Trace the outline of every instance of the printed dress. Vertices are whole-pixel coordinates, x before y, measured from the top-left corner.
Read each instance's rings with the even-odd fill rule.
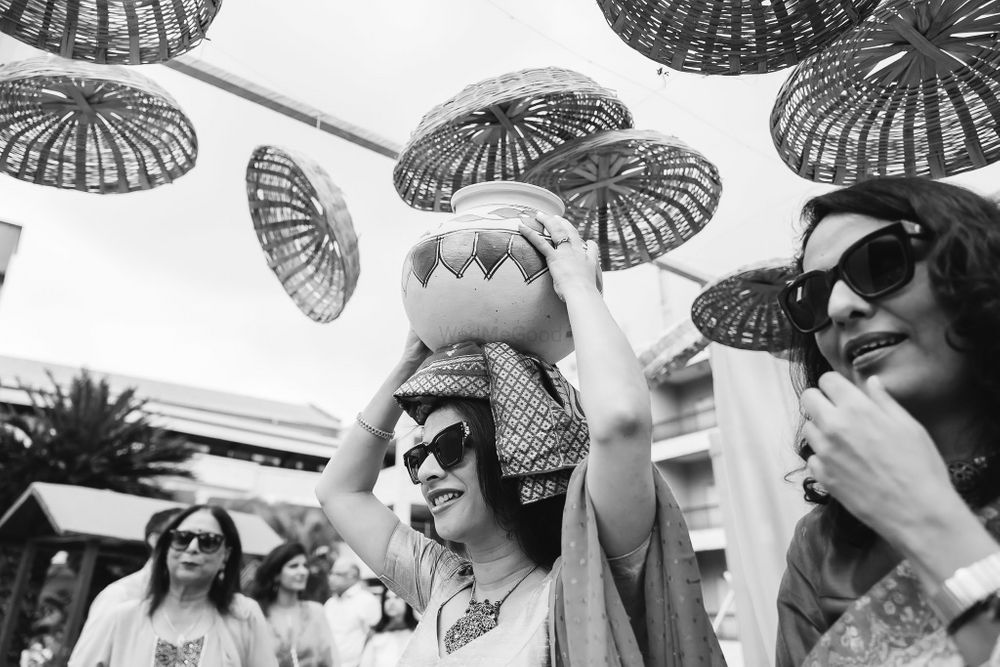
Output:
[[[227,615],[221,615],[213,607],[211,624],[202,637],[176,646],[157,636],[150,618],[148,600],[133,600],[122,603],[86,623],[67,665],[72,667],[278,667],[272,631],[256,602],[237,593]]]

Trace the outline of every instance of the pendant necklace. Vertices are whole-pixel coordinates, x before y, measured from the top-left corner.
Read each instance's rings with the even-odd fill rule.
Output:
[[[298,636],[301,629],[297,622],[305,622],[302,618],[302,605],[301,601],[297,601],[292,614],[292,623],[289,625],[286,633],[279,632],[278,625],[272,621],[272,625],[274,632],[280,643],[287,641],[289,648],[289,653],[292,664],[292,667],[300,667],[300,663],[297,651],[297,646]]]
[[[480,602],[475,599],[475,582],[474,580],[469,604],[463,616],[456,621],[445,633],[444,640],[446,652],[450,654],[466,644],[493,629],[497,626],[501,606],[514,590],[538,568],[537,564],[526,574],[496,603],[491,603],[488,598]]]
[[[194,630],[197,626],[205,612],[205,608],[203,606],[194,621],[187,628],[184,633],[179,633],[173,624],[166,609],[163,610],[163,617],[171,632],[177,637],[177,641],[176,645],[179,647],[184,644],[186,635]]]

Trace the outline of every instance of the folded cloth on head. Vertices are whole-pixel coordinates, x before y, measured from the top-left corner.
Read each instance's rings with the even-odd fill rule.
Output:
[[[450,398],[489,400],[496,428],[496,447],[503,477],[518,477],[521,503],[526,504],[566,492],[571,470],[584,459],[589,449],[589,432],[577,392],[555,366],[535,356],[522,353],[502,341],[480,344],[469,342],[453,345],[430,356],[394,394],[398,402],[417,423],[423,424],[428,414]]]

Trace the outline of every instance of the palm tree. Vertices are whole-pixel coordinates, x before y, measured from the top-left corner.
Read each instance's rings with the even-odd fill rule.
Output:
[[[21,386],[28,395],[31,404],[27,411],[19,412],[9,407],[0,408],[0,515],[35,480],[107,489],[130,494],[162,498],[171,496],[158,485],[156,479],[162,476],[193,477],[192,473],[184,467],[195,451],[188,443],[152,425],[145,409],[146,401],[137,398],[133,387],[114,395],[106,379],[95,379],[84,369],[65,390],[49,375],[53,388],[47,391]]]

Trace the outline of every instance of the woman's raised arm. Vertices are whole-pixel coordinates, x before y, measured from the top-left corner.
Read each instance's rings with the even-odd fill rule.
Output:
[[[390,537],[398,522],[397,517],[372,493],[381,468],[388,441],[374,434],[356,421],[346,434],[337,451],[325,468],[315,491],[322,508],[334,527],[346,542],[374,572],[381,574]],[[430,351],[412,331],[408,335],[404,354],[359,416],[368,426],[391,433],[402,412],[393,397],[393,392],[414,373]]]
[[[608,310],[596,282],[598,255],[596,244],[582,241],[572,224],[560,217],[539,213],[537,217],[557,244],[553,246],[537,232],[523,225],[520,229],[546,259],[557,292],[567,305],[575,346],[580,382],[580,395],[591,435],[591,445],[587,474],[587,489],[594,505],[601,543],[608,557],[621,556],[640,546],[650,533],[655,515],[655,497],[650,456],[652,425],[649,390],[642,370],[629,343]]]

